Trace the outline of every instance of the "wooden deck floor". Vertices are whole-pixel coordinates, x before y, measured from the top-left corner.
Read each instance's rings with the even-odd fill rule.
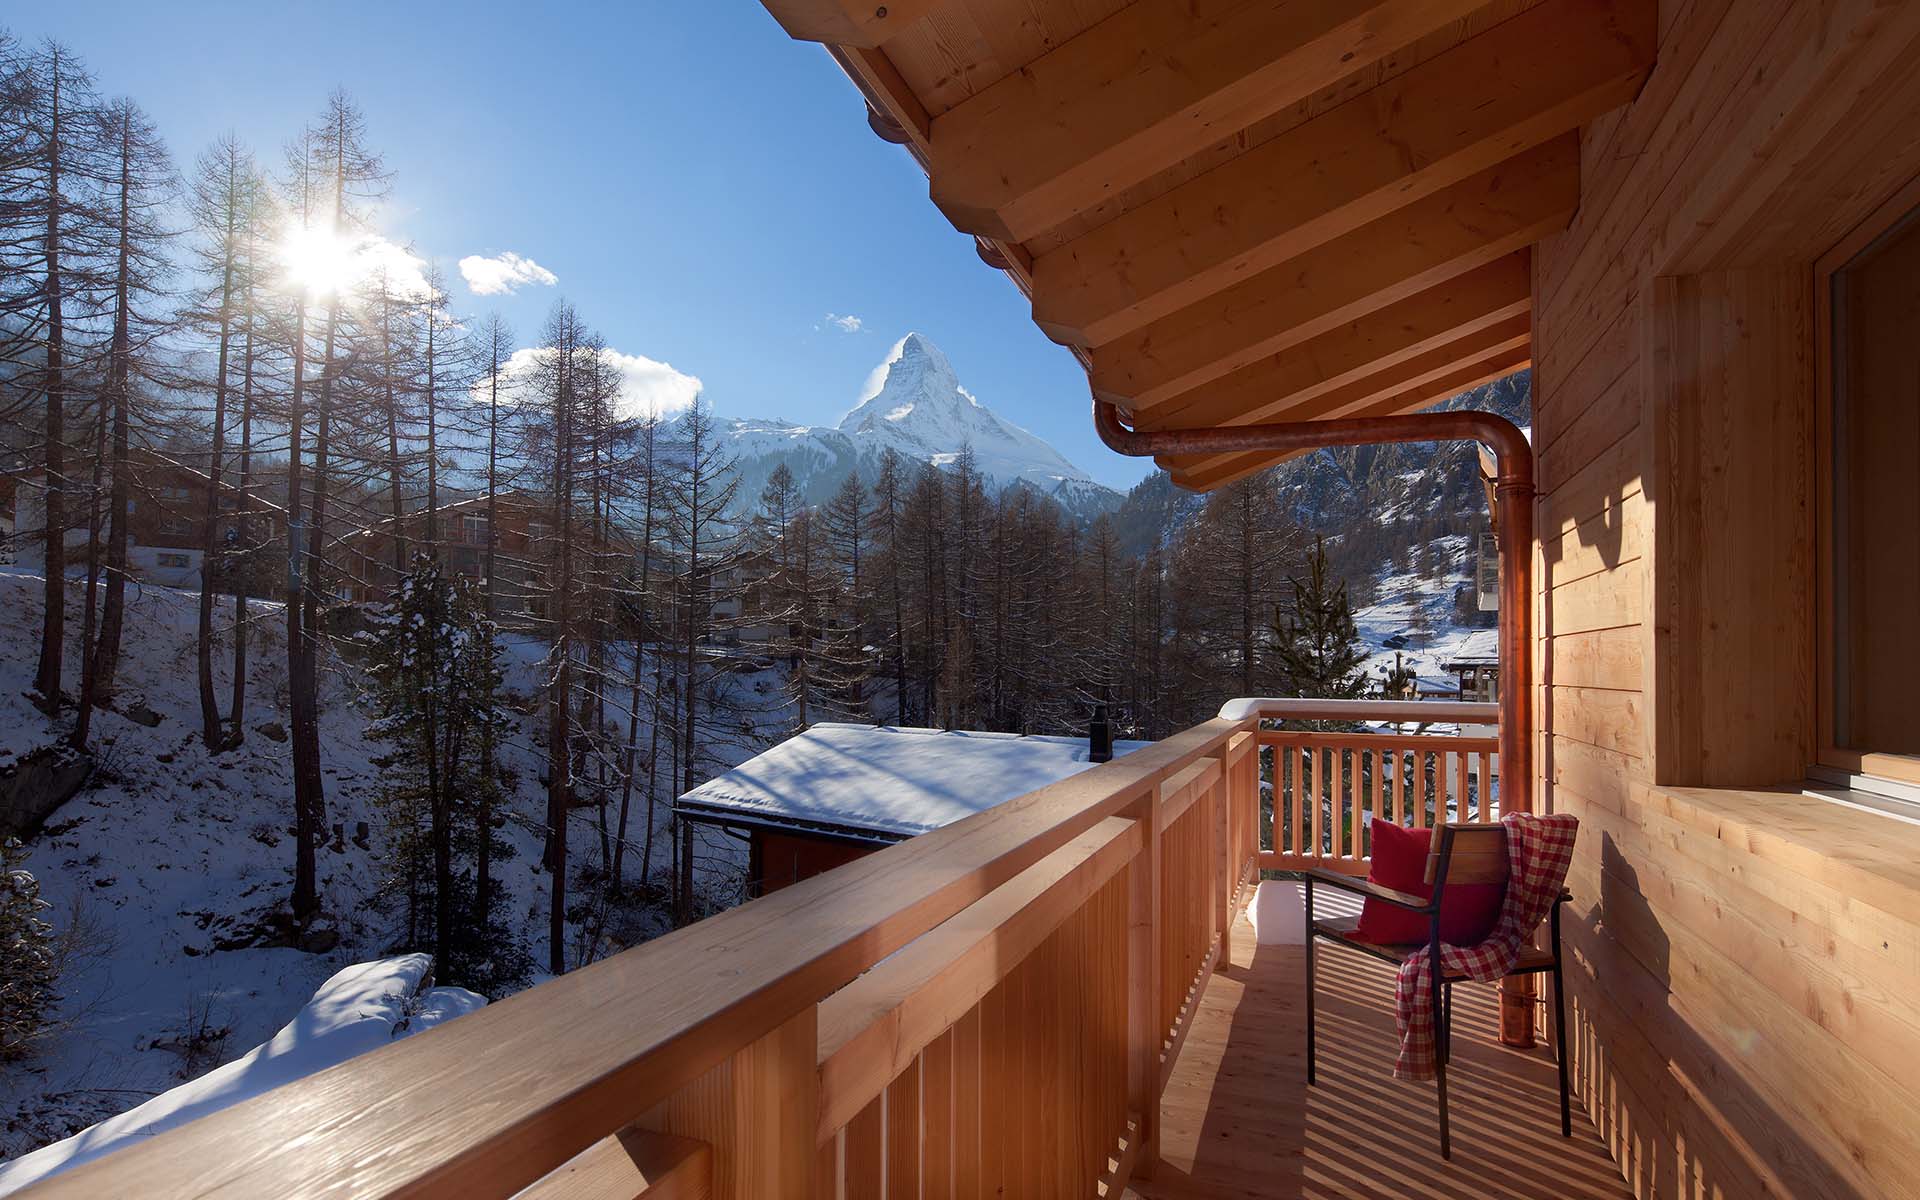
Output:
[[[1394,1047],[1390,967],[1335,947],[1320,955],[1318,1084],[1310,1089],[1305,1080],[1303,950],[1295,945],[1257,945],[1244,914],[1236,922],[1232,968],[1211,980],[1162,1102],[1162,1159],[1152,1180],[1136,1182],[1126,1194],[1143,1200],[1256,1197],[1316,1200],[1611,1200],[1631,1195],[1606,1150],[1575,1102],[1573,1138],[1559,1135],[1556,1074],[1549,1049],[1521,1053],[1496,1044],[1493,988],[1479,984],[1456,987],[1454,1061],[1449,1090],[1453,1120],[1453,1159],[1438,1157],[1435,1087],[1395,1082],[1391,1074]]]

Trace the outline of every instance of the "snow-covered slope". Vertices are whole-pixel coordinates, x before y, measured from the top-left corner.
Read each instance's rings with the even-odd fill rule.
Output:
[[[1070,513],[1085,520],[1119,506],[1120,494],[1092,479],[1043,440],[998,416],[963,387],[946,355],[922,334],[910,333],[892,346],[886,359],[873,371],[854,408],[834,427],[808,426],[776,419],[745,418],[722,421],[741,472],[740,503],[752,508],[774,467],[785,463],[809,502],[822,502],[854,470],[871,482],[884,450],[890,448],[908,462],[949,466],[966,446],[993,493],[1009,486],[1027,486],[1058,501]]]
[[[0,1165],[0,1196],[8,1195],[31,1184],[145,1139],[484,1006],[485,998],[465,989],[430,985],[431,956],[410,954],[346,967],[329,977],[300,1011],[270,1039],[235,1060],[70,1137]]]
[[[283,920],[293,865],[290,753],[282,606],[253,600],[245,743],[213,754],[199,740],[195,652],[197,594],[140,584],[130,588],[120,699],[94,718],[95,773],[85,789],[54,812],[28,844],[26,863],[53,908],[46,915],[71,952],[60,979],[56,1035],[38,1056],[0,1069],[0,1161],[95,1124],[268,1040],[341,968],[390,955],[404,940],[404,913],[372,902],[383,882],[386,827],[376,803],[390,746],[365,738],[366,712],[353,702],[362,680],[358,662],[332,654],[319,682],[327,838],[316,857],[324,918],[309,937],[295,938]],[[514,724],[500,751],[512,774],[503,837],[513,850],[493,870],[513,902],[506,917],[515,943],[544,959],[548,876],[540,870],[541,750],[533,695],[546,645],[513,636],[501,648]],[[23,568],[0,568],[0,764],[60,735],[27,699],[39,640],[41,577]],[[216,681],[224,703],[229,687],[231,613],[224,600],[217,621]],[[68,680],[77,681],[82,585],[68,588]],[[665,916],[635,908],[629,941],[666,928]]]

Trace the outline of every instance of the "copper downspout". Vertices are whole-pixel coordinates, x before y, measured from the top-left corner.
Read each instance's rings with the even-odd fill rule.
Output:
[[[1125,427],[1114,404],[1096,399],[1092,407],[1095,427],[1105,445],[1119,454],[1136,457],[1307,450],[1332,446],[1472,440],[1487,446],[1496,457],[1495,508],[1500,580],[1499,653],[1501,675],[1499,741],[1502,811],[1531,811],[1533,794],[1532,564],[1534,484],[1533,450],[1522,430],[1501,416],[1483,411],[1463,410],[1266,424],[1141,432]],[[1517,1045],[1532,1045],[1533,1007],[1519,998],[1532,990],[1503,989],[1502,1041]],[[1510,985],[1531,979],[1508,979]]]

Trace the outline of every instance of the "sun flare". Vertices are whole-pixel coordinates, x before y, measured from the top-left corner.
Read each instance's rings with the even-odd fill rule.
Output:
[[[312,294],[323,295],[349,288],[360,280],[366,271],[365,257],[356,241],[341,237],[325,229],[294,227],[283,236],[279,252],[290,281]]]

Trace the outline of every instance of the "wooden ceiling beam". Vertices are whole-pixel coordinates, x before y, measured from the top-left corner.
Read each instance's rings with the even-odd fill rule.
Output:
[[[886,54],[879,50],[831,45],[826,48],[867,102],[870,125],[876,125],[876,118],[890,126],[886,140],[893,141],[892,131],[897,129],[901,143],[925,170],[929,161],[930,119],[925,109]],[[1007,273],[1024,294],[1032,296],[1032,256],[1020,245],[976,238],[975,243],[984,261]],[[1084,353],[1076,352],[1085,364]]]
[[[1036,259],[1033,318],[1056,341],[1089,346],[1108,342],[1235,281],[1282,262],[1580,125],[1634,97],[1652,64],[1657,34],[1653,0],[1549,0],[1281,135]],[[934,146],[938,164],[940,123],[936,121]]]
[[[1577,134],[1571,132],[1221,291],[1092,352],[1091,384],[1095,395],[1132,411],[1166,402],[1288,348],[1499,259],[1563,228],[1578,203],[1579,147]]]
[[[1308,401],[1494,326],[1518,322],[1524,333],[1531,308],[1530,253],[1523,249],[1252,364],[1203,387],[1150,407],[1137,407],[1127,412],[1133,428],[1149,431],[1290,419]]]
[[[763,0],[764,6],[791,37],[797,40],[852,47],[873,48],[892,38],[938,8],[944,0]]]
[[[1446,377],[1372,405],[1355,415],[1389,415],[1419,410],[1532,365],[1530,355],[1522,351],[1469,364]],[[1173,483],[1185,490],[1200,492],[1212,490],[1308,452],[1257,452],[1228,456],[1203,466],[1193,460],[1177,458],[1156,458],[1156,464],[1167,470]]]
[[[932,199],[958,228],[987,237],[1021,242],[1184,160],[1202,146],[1227,138],[1472,12],[1487,0],[1139,0],[935,119],[933,129]]]
[[[1407,405],[1411,396],[1419,401],[1414,407],[1423,407],[1432,388],[1453,387],[1462,377],[1476,377],[1480,373],[1467,370],[1477,364],[1520,361],[1531,355],[1531,318],[1521,314],[1466,333],[1445,344],[1342,384],[1286,411],[1284,417],[1263,420],[1308,421],[1364,415],[1396,414],[1410,410],[1401,406],[1381,410],[1380,405]],[[1233,454],[1198,457],[1182,462],[1186,470],[1197,470],[1233,459]],[[1235,421],[1230,424],[1251,424],[1259,421]]]

